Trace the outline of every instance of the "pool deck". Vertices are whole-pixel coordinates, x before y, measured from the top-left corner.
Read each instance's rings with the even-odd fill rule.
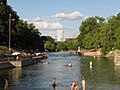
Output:
[[[39,62],[43,59],[45,59],[49,56],[45,55],[40,56],[42,55],[38,56],[33,56],[31,57],[19,58],[17,61],[15,57],[4,57],[0,58],[0,69],[11,68],[17,68],[26,66],[35,64]]]

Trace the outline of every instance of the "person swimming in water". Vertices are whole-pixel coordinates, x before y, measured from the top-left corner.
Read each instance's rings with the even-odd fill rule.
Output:
[[[55,89],[56,85],[56,78],[54,76],[53,81],[52,87],[53,86]]]
[[[80,88],[79,83],[77,81],[73,81],[71,85],[71,90],[79,90]]]
[[[72,67],[72,63],[70,62],[65,66],[68,67]]]

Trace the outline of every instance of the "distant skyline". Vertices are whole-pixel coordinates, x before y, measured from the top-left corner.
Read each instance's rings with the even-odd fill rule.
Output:
[[[107,18],[113,15],[116,15],[119,11],[120,13],[120,1],[111,0],[107,1],[109,0],[8,0],[8,4],[15,10],[20,17],[20,18],[28,21],[34,23],[34,24],[39,30],[42,34],[43,35],[48,35],[53,37],[54,39],[57,34],[56,30],[64,29],[65,38],[76,37],[79,33],[79,27],[82,20],[87,17],[92,16],[98,16],[102,17]]]

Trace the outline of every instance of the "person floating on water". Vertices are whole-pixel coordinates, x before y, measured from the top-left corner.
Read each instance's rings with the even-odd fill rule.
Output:
[[[65,66],[68,67],[72,67],[72,63],[70,62]]]
[[[56,86],[56,78],[54,76],[53,81],[52,85],[54,89]]]

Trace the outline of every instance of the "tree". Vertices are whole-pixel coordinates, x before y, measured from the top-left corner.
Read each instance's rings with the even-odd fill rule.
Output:
[[[57,51],[63,51],[67,50],[67,47],[65,43],[63,42],[57,42],[57,46],[56,47]]]
[[[80,34],[77,38],[77,39],[79,42],[79,44],[81,48],[90,49],[98,49],[99,46],[100,48],[101,41],[99,40],[100,38],[100,34],[99,36],[100,30],[100,26],[101,28],[102,24],[104,24],[105,19],[101,17],[96,16],[94,17],[90,17],[85,20],[81,23],[80,30]]]
[[[44,47],[49,51],[55,51],[55,44],[49,41],[46,41]]]

